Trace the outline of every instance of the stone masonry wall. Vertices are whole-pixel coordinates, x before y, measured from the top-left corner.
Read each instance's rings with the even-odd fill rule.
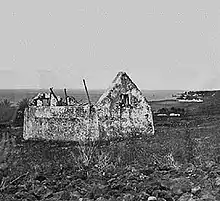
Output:
[[[89,107],[60,106],[50,107],[47,106],[37,107],[32,106],[25,110],[24,129],[23,133],[24,139],[30,139],[28,138],[37,139],[57,140],[72,141],[76,141],[83,140],[87,138],[89,133],[92,139],[98,139],[98,122],[96,113],[89,114]]]
[[[137,87],[131,80],[126,73],[120,72],[117,76],[109,88],[100,98],[96,105],[99,125],[101,131],[104,136],[108,136],[110,138],[116,135],[122,137],[126,137],[130,133],[154,134],[154,129],[152,116],[151,109],[146,99],[141,92]]]
[[[43,139],[52,140],[75,141],[84,140],[88,138],[95,140],[99,139],[104,140],[108,140],[112,138],[122,137],[126,137],[130,134],[135,134],[140,133],[146,135],[154,134],[154,129],[151,109],[146,99],[141,92],[128,76],[126,73],[120,71],[109,88],[100,98],[96,104],[91,109],[88,104],[83,106],[82,105],[68,106],[31,106],[25,111],[24,128],[24,139]]]

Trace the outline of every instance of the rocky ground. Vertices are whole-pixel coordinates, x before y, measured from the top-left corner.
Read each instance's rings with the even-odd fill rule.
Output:
[[[166,154],[159,157],[155,148],[154,155],[149,149],[145,152],[141,154],[141,144],[143,140],[137,139],[129,142],[116,142],[100,147],[96,145],[87,146],[68,144],[70,143],[38,142],[18,140],[10,143],[13,148],[8,155],[7,164],[1,171],[1,187],[0,200],[41,200],[50,201],[65,200],[92,201],[123,200],[127,201],[132,200],[147,200],[170,201],[174,200],[183,201],[220,201],[220,167],[219,163],[210,160],[198,165],[191,163],[179,163],[172,154]]]
[[[164,200],[169,201],[176,200],[183,201],[220,200],[220,168],[214,165],[212,165],[203,169],[197,168],[190,164],[183,169],[178,171],[167,167],[159,168],[155,166],[149,167],[140,167],[134,164],[121,168],[110,167],[101,173],[96,171],[75,170],[75,171],[63,169],[50,176],[45,175],[41,173],[34,175],[27,173],[13,182],[6,183],[6,185],[2,190],[1,200],[46,200],[50,201],[55,200],[138,200]]]

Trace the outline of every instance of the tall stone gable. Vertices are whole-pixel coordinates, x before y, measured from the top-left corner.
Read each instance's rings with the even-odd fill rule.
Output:
[[[142,93],[125,72],[119,72],[109,88],[107,90],[100,98],[96,104],[96,111],[98,118],[100,135],[103,135],[104,138],[109,137],[109,138],[116,137],[125,137],[130,134],[136,134],[140,133],[149,135],[150,134],[154,134],[154,129],[151,108],[148,103],[145,97]]]

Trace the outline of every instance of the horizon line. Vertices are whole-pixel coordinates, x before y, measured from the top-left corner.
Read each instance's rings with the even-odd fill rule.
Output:
[[[220,90],[220,89],[140,89],[140,91],[216,91]],[[49,88],[39,88],[35,87],[37,88],[0,88],[0,90],[36,90],[34,91],[39,90],[49,90]],[[63,87],[65,88],[52,88],[55,90],[65,90],[63,89],[72,90],[79,90],[84,91],[84,88],[67,88]],[[102,88],[92,88],[87,90],[90,90],[88,91],[93,90],[91,91],[97,90],[97,91],[99,90],[104,91],[108,89],[104,88],[106,89]]]

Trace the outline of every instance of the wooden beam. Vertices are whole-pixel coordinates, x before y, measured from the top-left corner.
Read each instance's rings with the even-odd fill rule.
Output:
[[[51,87],[50,90],[53,95],[57,101],[58,103],[59,101],[56,95],[53,91],[53,87]]]
[[[92,106],[89,95],[88,90],[86,84],[85,79],[83,79],[83,82],[85,89],[87,97],[90,107]]]
[[[68,100],[67,99],[68,97],[66,88],[64,88],[65,100],[67,106],[68,104]]]

